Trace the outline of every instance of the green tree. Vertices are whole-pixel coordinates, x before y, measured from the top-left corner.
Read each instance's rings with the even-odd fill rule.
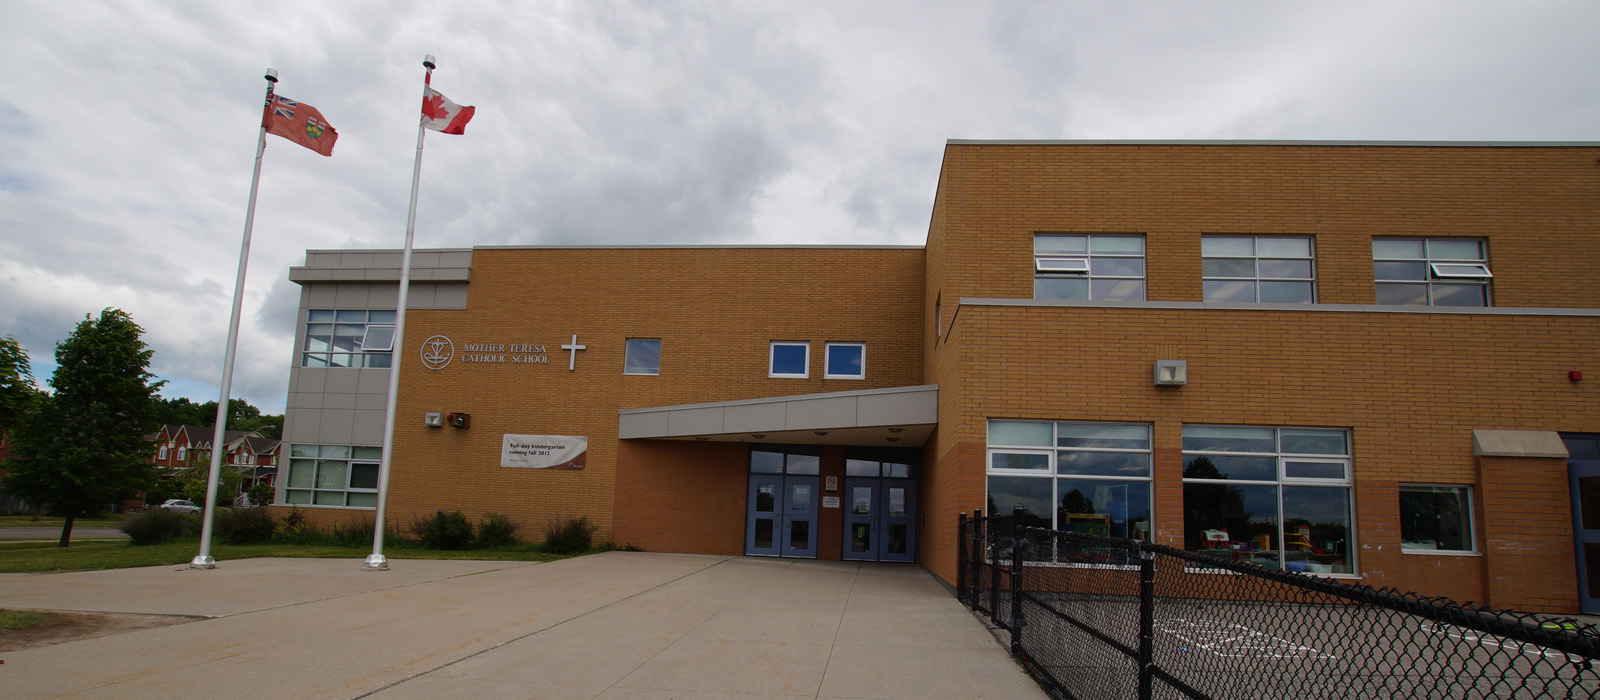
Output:
[[[265,483],[256,483],[248,492],[249,501],[252,506],[260,507],[270,505],[275,497],[275,490],[270,486]]]
[[[184,498],[204,508],[207,494],[210,465],[210,453],[197,451],[189,460],[189,468],[180,472],[176,477]],[[232,505],[234,497],[240,492],[244,477],[243,472],[225,462],[220,466],[217,491],[219,507]]]
[[[158,422],[166,424],[176,424],[215,427],[217,401],[196,403],[185,397],[170,399],[157,397]],[[262,414],[260,410],[241,397],[229,400],[228,430],[259,431],[264,438],[279,439],[283,422],[283,414]]]
[[[227,428],[234,430],[257,431],[264,437],[270,439],[280,439],[284,418],[283,414],[263,414],[255,417],[235,421],[231,419]]]
[[[209,411],[206,410],[206,404],[197,404],[185,397],[180,397],[173,399],[157,398],[157,405],[158,422],[162,424],[187,425],[197,425],[206,426],[214,423],[216,405],[214,401],[209,403]]]
[[[97,319],[87,316],[56,349],[57,368],[50,381],[55,393],[42,404],[32,419],[24,422],[16,437],[18,459],[8,463],[4,491],[36,504],[48,504],[65,519],[58,547],[67,547],[76,517],[97,512],[119,499],[131,497],[151,484],[155,470],[148,460],[152,446],[144,437],[157,429],[155,392],[161,385],[147,369],[152,352],[141,339],[142,330],[124,311],[108,308]]]
[[[27,351],[11,336],[0,338],[0,430],[16,430],[31,415],[36,411],[44,396],[34,385]]]

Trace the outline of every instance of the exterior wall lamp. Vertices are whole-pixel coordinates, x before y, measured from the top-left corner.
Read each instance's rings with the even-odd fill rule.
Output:
[[[1154,384],[1158,386],[1182,386],[1187,384],[1187,364],[1185,360],[1156,360],[1154,366]]]

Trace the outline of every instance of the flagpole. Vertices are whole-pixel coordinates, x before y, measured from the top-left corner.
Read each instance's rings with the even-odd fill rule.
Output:
[[[220,470],[225,446],[224,441],[230,405],[231,383],[235,360],[239,327],[260,174],[268,128],[265,110],[271,108],[275,84],[278,80],[276,69],[268,68],[264,77],[267,84],[262,124],[259,133],[234,292],[212,445],[199,553],[190,562],[189,569],[214,569],[216,565],[210,551]]]
[[[421,165],[424,144],[425,128],[419,113],[417,142],[398,292],[396,320],[389,380],[384,433],[380,466],[374,534],[373,553],[366,558],[362,569],[369,571],[385,571],[389,568],[383,551],[387,495],[392,463],[395,421],[410,273]],[[427,98],[427,85],[431,84],[431,73],[436,65],[434,56],[427,53],[423,62],[426,72],[423,99]]]

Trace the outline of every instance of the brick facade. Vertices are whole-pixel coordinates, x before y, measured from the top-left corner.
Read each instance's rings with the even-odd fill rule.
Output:
[[[1577,603],[1564,461],[1473,459],[1474,429],[1592,432],[1600,428],[1600,385],[1568,382],[1566,371],[1600,365],[1600,317],[1562,310],[1599,307],[1600,178],[1597,147],[1525,148],[1326,145],[1021,145],[953,143],[948,147],[930,235],[927,309],[943,308],[947,335],[928,341],[928,373],[941,384],[939,433],[929,449],[943,456],[927,478],[946,482],[981,471],[988,418],[1139,422],[1153,425],[1155,540],[1183,546],[1181,427],[1186,423],[1345,428],[1352,434],[1358,574],[1363,582],[1535,610],[1574,611]],[[1468,236],[1488,241],[1494,308],[1536,307],[1526,313],[1399,313],[1373,304],[1372,237]],[[1314,237],[1318,306],[1271,310],[1194,304],[1202,301],[1200,240],[1204,234],[1276,234]],[[1147,301],[1185,304],[1006,305],[1032,297],[1032,236],[1047,233],[1141,233],[1147,241]],[[1478,512],[1477,555],[1400,554],[1398,487],[1402,483],[1471,485]],[[967,489],[940,501],[924,543],[950,540],[955,512],[985,507],[981,489]],[[1154,359],[1186,359],[1190,383],[1178,388],[1152,386]],[[954,565],[929,551],[924,563],[950,581]]]
[[[825,248],[671,248],[487,249],[474,251],[470,299],[465,310],[413,310],[407,317],[389,508],[393,522],[404,525],[437,509],[460,509],[473,518],[500,512],[523,524],[532,539],[551,518],[586,516],[600,528],[597,538],[670,551],[728,553],[741,551],[747,448],[736,445],[619,444],[617,409],[901,386],[919,383],[923,358],[915,334],[922,287],[922,250],[913,248]],[[589,460],[584,470],[502,468],[499,463],[502,434],[587,435]],[[548,364],[466,363],[459,360],[465,345],[478,343],[542,344]],[[822,351],[827,341],[866,342],[865,380],[823,379]],[[769,341],[810,341],[809,379],[767,378]],[[660,338],[661,367],[659,376],[623,375],[623,355],[627,338]],[[441,371],[426,369],[417,361],[423,340],[436,334],[452,338],[459,358]],[[421,416],[429,411],[470,413],[471,429],[425,428]],[[574,370],[568,371],[569,352],[560,349],[575,334],[586,349],[577,352]],[[614,513],[625,510],[624,524],[614,533]]]
[[[948,144],[924,247],[477,248],[471,251],[465,308],[414,308],[406,318],[389,513],[400,526],[437,509],[509,514],[532,538],[552,518],[585,515],[611,540],[659,551],[732,554],[744,552],[749,453],[743,434],[694,439],[619,439],[619,411],[937,384],[938,425],[920,448],[916,560],[945,581],[954,581],[956,514],[987,507],[987,426],[990,419],[1130,422],[1152,427],[1153,539],[1181,547],[1184,541],[1183,428],[1189,424],[1346,429],[1350,440],[1354,580],[1533,610],[1574,612],[1578,602],[1564,459],[1474,456],[1474,431],[1600,432],[1600,385],[1567,381],[1568,369],[1600,370],[1600,168],[1600,145],[962,143]],[[1372,240],[1381,236],[1466,237],[1487,241],[1493,306],[1476,310],[1375,306]],[[1203,303],[1201,241],[1208,234],[1309,236],[1315,241],[1316,304],[1296,307]],[[1034,302],[1033,239],[1037,233],[1117,233],[1145,238],[1144,302]],[[1447,555],[1401,551],[1399,489],[1410,484],[1467,486],[1474,502],[1475,552]],[[581,471],[499,467],[500,439],[505,433],[588,436],[588,466]],[[823,347],[829,340],[866,343],[866,380],[824,380]],[[768,378],[770,341],[807,341],[812,349],[808,379]],[[543,362],[470,363],[460,359],[469,344],[541,345]],[[660,376],[623,375],[627,338],[661,339]],[[840,512],[824,509],[818,522],[818,557],[839,558],[843,544]],[[458,359],[443,370],[425,369],[417,360],[424,339],[451,337]],[[1154,387],[1151,366],[1157,358],[1188,361],[1187,386]],[[824,443],[820,477],[843,476],[846,446]],[[425,427],[426,412],[471,413],[471,429]],[[318,520],[360,517],[370,510],[310,509]],[[586,345],[568,371],[568,341]],[[310,270],[292,273],[311,288],[319,278]]]

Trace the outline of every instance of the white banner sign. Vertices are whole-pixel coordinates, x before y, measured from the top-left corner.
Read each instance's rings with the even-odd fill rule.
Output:
[[[504,434],[502,446],[502,467],[533,468],[583,469],[586,465],[587,437],[535,435],[522,435]]]

